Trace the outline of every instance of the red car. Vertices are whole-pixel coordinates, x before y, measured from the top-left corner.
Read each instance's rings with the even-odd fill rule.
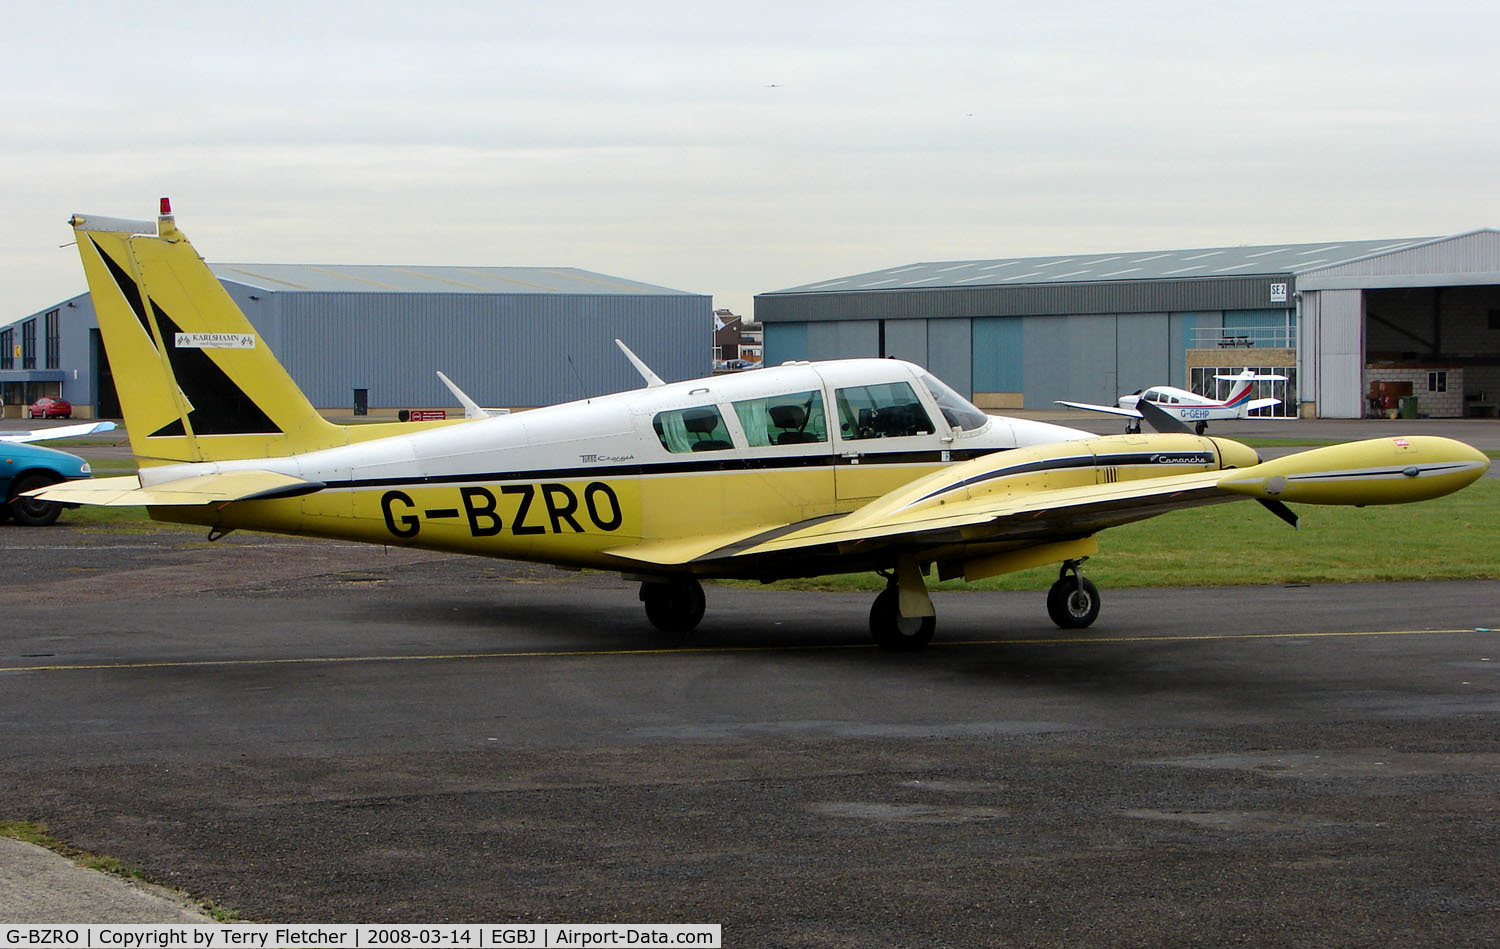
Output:
[[[43,397],[29,406],[29,418],[71,418],[71,404],[65,400]]]

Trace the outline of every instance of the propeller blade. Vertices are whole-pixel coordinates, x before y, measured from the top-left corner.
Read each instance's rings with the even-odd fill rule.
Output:
[[[1257,498],[1260,504],[1295,529],[1298,527],[1298,515],[1283,503],[1273,499]]]
[[[1144,420],[1150,424],[1157,432],[1165,434],[1173,433],[1194,434],[1193,430],[1184,422],[1161,409],[1157,405],[1140,398],[1136,403],[1136,408],[1142,415]]]

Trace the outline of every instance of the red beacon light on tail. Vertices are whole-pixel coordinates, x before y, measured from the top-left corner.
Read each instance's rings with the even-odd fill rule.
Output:
[[[176,227],[169,197],[161,197],[160,202],[160,210],[158,222],[158,237],[171,242],[175,242],[181,239],[181,233]]]

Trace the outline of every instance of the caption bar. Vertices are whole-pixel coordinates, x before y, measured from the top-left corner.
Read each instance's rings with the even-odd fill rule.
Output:
[[[323,946],[332,949],[488,949],[492,947],[530,947],[580,949],[591,947],[721,947],[721,924],[479,924],[389,925],[369,924],[222,924],[26,925],[0,924],[0,947],[83,949],[316,949]]]

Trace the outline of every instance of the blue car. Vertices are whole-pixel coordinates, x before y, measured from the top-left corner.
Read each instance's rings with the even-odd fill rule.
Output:
[[[86,478],[91,475],[88,461],[69,453],[28,443],[0,441],[0,500],[0,523],[11,517],[18,524],[28,526],[46,526],[56,521],[63,505],[18,496],[24,492],[66,480]]]

